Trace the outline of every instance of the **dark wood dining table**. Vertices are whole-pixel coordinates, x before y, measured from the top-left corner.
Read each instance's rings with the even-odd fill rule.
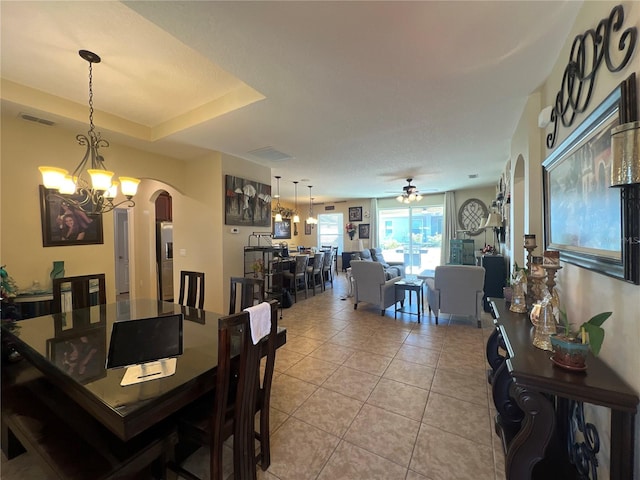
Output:
[[[222,314],[151,299],[134,299],[62,313],[47,315],[16,322],[2,322],[3,341],[9,341],[19,353],[69,398],[122,440],[127,441],[171,415],[213,389],[215,385],[218,351],[218,320]],[[176,373],[172,376],[127,386],[119,386],[126,369],[106,369],[106,359],[113,322],[144,318],[183,312],[183,353],[177,359]],[[277,344],[278,348],[286,343],[286,329],[279,326]]]

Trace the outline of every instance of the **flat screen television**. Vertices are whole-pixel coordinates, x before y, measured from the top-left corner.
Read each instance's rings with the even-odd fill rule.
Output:
[[[128,367],[121,383],[123,386],[173,375],[176,367],[176,358],[183,353],[183,314],[170,315],[116,322],[113,325],[106,365],[107,369]]]

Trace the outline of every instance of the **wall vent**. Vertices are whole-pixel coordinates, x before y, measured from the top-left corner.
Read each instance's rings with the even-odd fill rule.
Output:
[[[56,124],[53,121],[37,117],[33,115],[26,113],[21,113],[20,112],[19,117],[27,121],[38,123],[48,126],[53,126]]]
[[[265,160],[274,161],[282,161],[292,159],[293,157],[274,148],[269,146],[270,147],[265,147],[248,152],[249,154],[261,159]]]

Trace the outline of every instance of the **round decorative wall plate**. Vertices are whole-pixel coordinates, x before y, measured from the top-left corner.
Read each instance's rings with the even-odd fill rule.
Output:
[[[458,212],[458,224],[471,236],[475,236],[484,231],[482,224],[482,220],[486,220],[488,216],[488,210],[484,203],[478,199],[472,198],[465,201],[460,208]]]

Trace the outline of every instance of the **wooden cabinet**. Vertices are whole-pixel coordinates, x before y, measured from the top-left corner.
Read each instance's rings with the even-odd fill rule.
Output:
[[[550,352],[536,348],[532,343],[535,332],[527,315],[511,312],[502,299],[490,299],[496,329],[486,342],[487,361],[491,367],[488,377],[497,414],[495,418],[495,431],[500,435],[506,455],[505,475],[508,480],[551,479],[570,480],[580,478],[596,478],[588,475],[590,468],[596,466],[599,445],[609,445],[608,460],[611,479],[634,479],[635,431],[638,395],[613,369],[597,357],[590,355],[586,372],[573,372],[554,366],[550,359]],[[609,441],[601,442],[596,428],[584,415],[583,402],[610,409]]]
[[[485,312],[490,312],[490,306],[487,298],[503,298],[503,287],[505,286],[506,276],[505,258],[501,255],[484,255],[480,257],[480,265],[485,268],[484,292],[483,303]]]
[[[350,266],[351,259],[353,253],[359,253],[359,250],[358,252],[354,251],[345,252],[343,251],[341,255],[342,255],[342,271],[346,271]]]

